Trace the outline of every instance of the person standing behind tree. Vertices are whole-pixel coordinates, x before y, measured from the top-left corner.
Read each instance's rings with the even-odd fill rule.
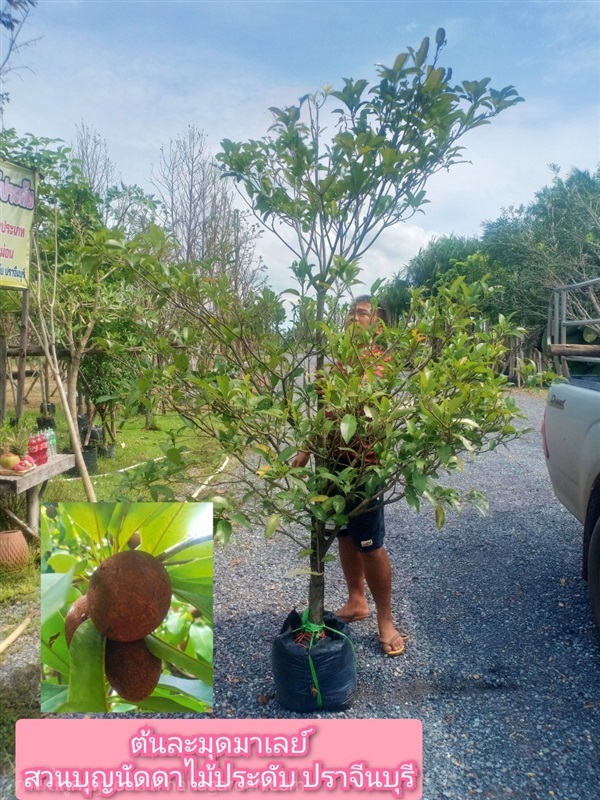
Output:
[[[364,585],[370,589],[376,607],[379,638],[383,652],[388,656],[397,656],[403,653],[405,648],[404,636],[395,627],[391,607],[392,573],[390,561],[384,545],[385,530],[383,497],[379,495],[369,503],[366,512],[350,518],[346,527],[338,533],[340,560],[348,591],[348,601],[334,613],[341,621],[349,623],[367,618],[370,612]],[[356,299],[350,309],[347,320],[347,326],[356,325],[373,332],[374,337],[387,322],[387,313],[385,309],[373,303],[370,296],[365,295]],[[358,443],[358,447],[343,448],[336,456],[331,468],[339,471],[361,459],[363,463],[377,463],[375,454],[371,451],[368,443]],[[383,376],[386,365],[385,351],[374,342],[371,348],[361,353],[361,358],[368,360],[376,375]],[[305,467],[310,458],[310,451],[300,450],[291,463],[292,467]],[[348,514],[361,504],[362,500],[354,499],[347,503],[344,513]],[[342,364],[334,368],[344,369]]]

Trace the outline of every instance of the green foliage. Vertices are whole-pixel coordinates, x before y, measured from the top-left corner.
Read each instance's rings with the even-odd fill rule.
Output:
[[[309,539],[300,543],[310,553],[312,532],[317,528],[323,536],[319,555],[324,556],[337,530],[347,522],[346,500],[358,499],[362,503],[350,516],[363,514],[369,499],[383,491],[391,492],[389,501],[404,499],[416,509],[424,499],[440,509],[459,508],[462,502],[481,502],[477,493],[463,497],[443,484],[443,474],[461,467],[461,456],[481,452],[517,435],[511,421],[516,412],[510,397],[505,394],[506,381],[493,370],[505,351],[504,340],[515,331],[505,320],[487,329],[478,325],[479,305],[489,292],[484,283],[469,285],[460,277],[450,285],[441,286],[434,297],[413,291],[412,306],[401,327],[391,327],[378,334],[355,327],[340,331],[321,323],[326,368],[317,371],[295,341],[273,333],[260,339],[237,374],[227,369],[227,361],[211,372],[198,372],[187,362],[173,363],[163,368],[158,379],[169,386],[173,403],[194,426],[217,441],[223,455],[235,456],[247,470],[239,480],[263,502],[254,512],[244,506],[244,515],[267,520],[266,536],[282,531],[301,541],[305,529]],[[314,457],[314,466],[291,467],[290,460],[303,447]],[[214,318],[215,336],[228,334]],[[442,510],[437,511],[438,522],[443,520]],[[325,534],[328,522],[334,527]]]
[[[573,169],[564,180],[555,166],[553,184],[538,191],[530,205],[505,209],[498,219],[484,223],[482,238],[472,239],[450,236],[435,238],[409,262],[406,273],[409,284],[435,289],[436,281],[443,277],[463,275],[468,282],[479,280],[487,276],[497,290],[484,301],[481,311],[492,323],[501,314],[510,315],[515,323],[529,329],[533,341],[539,348],[541,332],[547,318],[549,293],[554,286],[585,280],[597,276],[600,266],[600,170],[594,173]],[[597,318],[600,301],[590,293],[587,303],[568,310],[573,316]],[[572,332],[574,341],[581,342],[584,329]],[[402,288],[403,282],[398,276],[390,286]]]
[[[407,265],[406,278],[410,286],[417,287],[427,286],[432,289],[436,282],[450,271],[458,261],[463,261],[478,251],[480,243],[476,238],[451,236],[433,237]]]
[[[525,207],[507,209],[497,220],[485,224],[482,240],[483,249],[505,274],[512,285],[512,300],[515,317],[521,324],[540,329],[546,321],[549,291],[555,286],[597,277],[600,267],[600,169],[593,174],[574,168],[564,180],[555,167],[553,184],[537,192],[534,201]],[[590,316],[599,316],[595,311]]]
[[[499,91],[489,88],[489,78],[452,85],[452,71],[437,65],[445,40],[445,32],[439,29],[432,59],[428,64],[429,39],[425,38],[417,52],[411,48],[398,56],[392,67],[378,67],[378,79],[370,89],[367,80],[345,79],[341,90],[326,89],[315,95],[302,97],[297,106],[270,109],[273,115],[272,136],[244,143],[224,140],[218,157],[224,172],[242,186],[257,217],[280,236],[280,224],[288,226],[299,238],[299,247],[291,246],[300,258],[315,257],[319,262],[321,280],[328,280],[335,253],[351,262],[365,252],[384,228],[413,215],[426,201],[425,188],[428,177],[461,161],[463,149],[457,144],[464,134],[522,100],[511,85]],[[333,110],[332,135],[325,137],[321,116],[330,98],[339,102]]]
[[[212,544],[210,507],[205,504],[177,503],[75,503],[44,506],[42,513],[42,615],[41,648],[44,677],[42,684],[42,710],[90,712],[144,710],[204,713],[212,707]],[[148,699],[138,705],[124,703],[106,684],[104,673],[104,640],[89,619],[76,630],[69,648],[66,643],[64,619],[70,607],[86,590],[89,577],[103,559],[126,549],[134,532],[140,535],[140,549],[161,559],[169,574],[174,596],[169,614],[157,631],[146,640],[149,649],[168,664],[159,684]],[[181,670],[195,678],[180,679]]]
[[[411,296],[408,281],[399,274],[396,274],[391,281],[384,286],[381,293],[381,301],[388,312],[390,317],[390,322],[395,325],[398,325],[401,318],[410,308]]]

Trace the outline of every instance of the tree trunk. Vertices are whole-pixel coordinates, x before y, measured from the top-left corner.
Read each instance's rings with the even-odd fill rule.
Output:
[[[322,559],[324,555],[325,523],[318,520],[313,520],[311,535],[311,554],[310,558],[311,570],[309,589],[309,622],[322,626],[324,618],[324,592],[325,588],[324,575],[324,565]],[[317,303],[316,318],[318,324],[324,320],[325,301],[326,291],[320,286],[317,290]],[[323,369],[324,361],[324,354],[322,346],[323,334],[321,330],[317,344],[318,348],[317,352],[316,367],[317,374]],[[315,467],[324,466],[324,459],[316,454],[315,459]],[[324,399],[320,393],[317,402],[319,409],[324,405]]]
[[[324,592],[325,586],[324,577],[323,548],[325,531],[323,522],[314,520],[311,536],[311,548],[312,552],[310,558],[311,573],[310,577],[308,605],[309,609],[308,621],[313,624],[318,625],[323,625],[324,617]]]
[[[27,289],[23,292],[22,299],[20,329],[18,369],[18,376],[17,393],[15,409],[15,416],[17,420],[20,420],[23,414],[25,398],[25,386],[27,359],[28,329],[29,301],[29,290]]]
[[[76,355],[72,354],[69,363],[67,375],[67,400],[70,415],[75,424],[75,431],[77,434],[77,440],[73,441],[73,431],[71,431],[71,445],[74,450],[79,446],[79,438],[77,422],[78,411],[77,396],[77,385],[80,362],[80,358]]]
[[[4,423],[6,416],[6,403],[7,381],[8,358],[7,357],[7,339],[4,335],[0,335],[0,426]]]
[[[63,385],[60,374],[58,360],[56,357],[56,351],[52,352],[47,340],[43,343],[38,335],[38,339],[45,352],[45,356],[55,382],[56,386],[65,414],[71,440],[74,444],[73,449],[77,466],[81,476],[83,486],[88,502],[92,503],[96,503],[96,495],[85,464],[77,430],[77,417],[72,417],[68,396]],[[69,379],[71,376],[71,372],[69,372]]]

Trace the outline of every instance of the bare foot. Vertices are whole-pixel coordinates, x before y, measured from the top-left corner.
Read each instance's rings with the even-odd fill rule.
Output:
[[[333,613],[343,622],[348,623],[366,619],[370,614],[368,606],[366,602],[362,603],[352,603],[349,601]]]

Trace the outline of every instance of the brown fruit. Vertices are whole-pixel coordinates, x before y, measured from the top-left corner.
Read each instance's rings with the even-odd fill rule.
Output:
[[[88,609],[88,604],[87,595],[83,595],[72,604],[65,618],[65,633],[67,645],[70,646],[71,641],[76,630],[83,622],[89,618]]]
[[[114,641],[129,642],[141,639],[156,629],[167,615],[171,601],[171,586],[168,574],[161,562],[147,552],[136,550],[121,552],[103,561],[91,576],[88,588],[88,614],[101,634]]]
[[[131,549],[135,549],[139,547],[141,543],[141,538],[140,533],[136,531],[133,533],[128,542],[128,547]]]
[[[107,638],[105,654],[105,671],[107,680],[122,698],[131,702],[139,702],[145,699],[151,694],[158,682],[162,669],[162,661],[149,651],[143,639],[130,642],[116,642]]]

